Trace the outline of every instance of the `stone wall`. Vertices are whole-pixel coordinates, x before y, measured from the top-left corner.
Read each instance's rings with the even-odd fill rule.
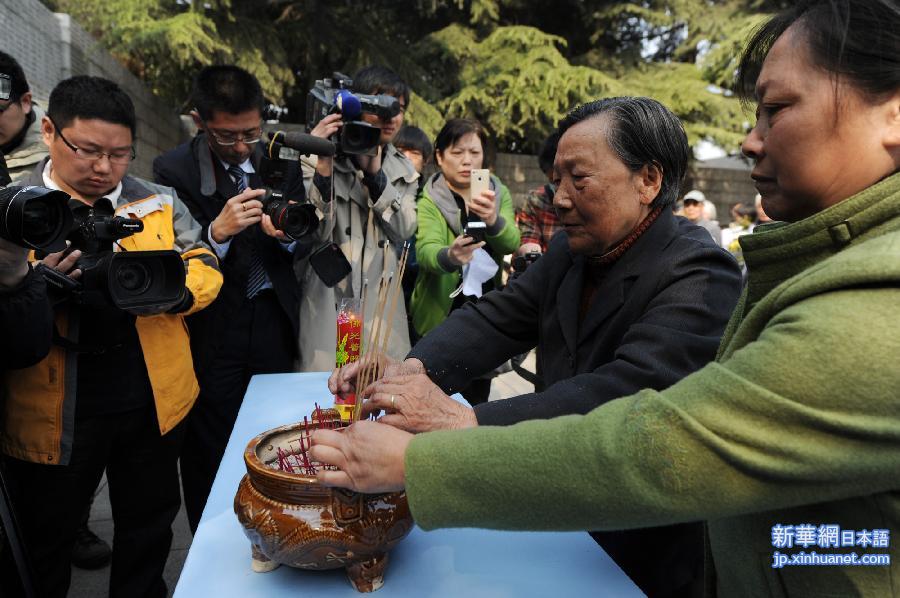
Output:
[[[509,189],[513,199],[514,204],[517,208],[524,204],[528,192],[546,183],[547,179],[544,173],[540,170],[536,155],[498,153],[495,157],[493,171]]]
[[[137,157],[129,172],[137,176],[148,178],[152,176],[152,160],[160,153],[176,146],[185,137],[176,111],[154,96],[143,84],[108,53],[83,29],[66,14],[53,13],[38,0],[0,0],[0,49],[14,56],[22,65],[36,100],[45,108],[51,90],[60,80],[76,75],[101,76],[117,82],[131,97],[135,105],[138,120],[136,145]]]
[[[692,169],[692,186],[684,189],[685,193],[691,189],[698,189],[704,193],[707,199],[715,203],[718,213],[718,219],[721,225],[725,226],[731,222],[730,210],[735,203],[753,204],[757,191],[751,178],[749,165],[746,169],[722,168],[706,165],[702,162],[697,162]]]
[[[699,189],[716,205],[719,221],[724,226],[730,222],[730,209],[737,202],[752,202],[756,194],[756,190],[749,176],[750,166],[729,164],[722,166],[716,161],[712,164],[698,161],[693,164],[689,176],[685,182],[684,193],[692,189]],[[496,157],[493,172],[509,187],[516,207],[520,206],[529,192],[547,182],[545,175],[539,169],[536,155],[507,154],[499,153]]]

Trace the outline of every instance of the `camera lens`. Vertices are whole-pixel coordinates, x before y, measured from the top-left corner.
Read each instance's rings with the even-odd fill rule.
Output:
[[[279,228],[285,232],[290,238],[297,240],[304,236],[314,232],[319,222],[314,206],[307,204],[298,205],[292,204],[285,207],[279,215],[281,224]]]
[[[39,187],[24,187],[12,186],[0,190],[0,236],[20,246],[53,251],[59,251],[65,247],[65,237],[72,224],[72,216],[67,204],[68,195],[60,191],[54,191]]]
[[[115,273],[115,280],[120,287],[131,294],[142,294],[149,288],[152,278],[151,274],[147,266],[139,262],[132,262],[122,265]]]

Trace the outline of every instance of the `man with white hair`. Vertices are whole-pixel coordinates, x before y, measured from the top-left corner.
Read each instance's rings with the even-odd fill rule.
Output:
[[[684,206],[683,211],[683,215],[694,224],[706,229],[714,241],[721,246],[721,229],[717,223],[707,219],[704,214],[704,205],[706,201],[705,195],[700,190],[692,190],[684,196],[683,202]]]

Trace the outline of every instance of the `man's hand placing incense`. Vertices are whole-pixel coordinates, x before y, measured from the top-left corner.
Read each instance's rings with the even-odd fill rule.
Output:
[[[340,397],[344,397],[357,392],[356,381],[361,369],[365,367],[372,367],[377,364],[378,371],[383,372],[383,377],[390,377],[425,373],[425,368],[421,361],[413,358],[400,362],[396,361],[385,355],[379,355],[374,357],[364,356],[361,360],[347,364],[339,368],[334,369],[328,380],[328,388],[331,393]],[[369,380],[373,382],[377,380]]]
[[[363,393],[367,398],[361,407],[361,416],[365,417],[383,410],[385,414],[377,421],[414,433],[439,430],[468,428],[477,426],[477,420],[472,409],[459,403],[448,396],[424,374],[387,376],[369,386]]]
[[[340,432],[332,430],[317,430],[312,433],[309,455],[313,460],[338,467],[339,471],[318,469],[317,480],[325,486],[335,486],[365,493],[375,493],[403,490],[405,483],[404,460],[405,451],[413,435],[393,427],[376,422],[363,420],[357,422]]]

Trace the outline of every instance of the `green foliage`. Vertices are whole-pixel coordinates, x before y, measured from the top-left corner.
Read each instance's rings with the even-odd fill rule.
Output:
[[[743,114],[739,102],[718,90],[710,89],[710,83],[702,78],[700,69],[691,64],[679,63],[653,63],[639,67],[622,78],[628,81],[630,94],[652,97],[665,105],[683,121],[691,146],[704,139],[712,140],[724,148],[737,149],[745,133],[742,126],[746,118]]]
[[[244,67],[258,77],[266,95],[272,102],[280,102],[294,79],[273,20],[268,18],[252,19],[235,15],[230,0],[187,3],[174,0],[56,0],[48,4],[55,10],[69,13],[158,95],[182,107],[187,102],[192,75],[204,65],[231,63]]]
[[[715,43],[707,54],[701,60],[702,73],[704,78],[714,84],[724,88],[732,89],[738,64],[739,57],[745,41],[754,29],[765,20],[765,15],[754,14],[735,18],[729,22],[729,26]]]
[[[416,126],[422,129],[430,139],[434,139],[446,120],[443,113],[425,100],[425,99],[413,92],[411,97],[409,110],[408,108],[404,122],[407,124]]]
[[[315,80],[339,70],[350,75],[366,64],[386,64],[401,74],[415,89],[406,120],[434,136],[447,117],[476,117],[486,126],[500,150],[532,151],[570,108],[581,102],[609,95],[647,95],[663,102],[682,118],[692,143],[706,138],[735,151],[748,119],[730,93],[740,47],[750,31],[769,13],[785,5],[787,0],[557,0],[419,0],[402,4],[392,0],[369,0],[362,9],[359,3],[326,0],[97,0],[43,0],[55,10],[68,12],[156,93],[185,109],[192,75],[206,63],[237,63],[258,77],[269,100],[287,108],[287,120],[304,120],[306,93]]]
[[[475,42],[473,36],[455,24],[433,35],[435,42],[442,44],[448,55],[462,65],[458,74],[457,87],[453,94],[438,102],[447,117],[470,117],[479,120],[493,137],[523,144],[537,145],[573,106],[592,98],[619,92],[620,87],[615,81],[600,71],[570,64],[558,49],[566,44],[565,40],[531,27],[511,26],[497,28],[481,42]]]

